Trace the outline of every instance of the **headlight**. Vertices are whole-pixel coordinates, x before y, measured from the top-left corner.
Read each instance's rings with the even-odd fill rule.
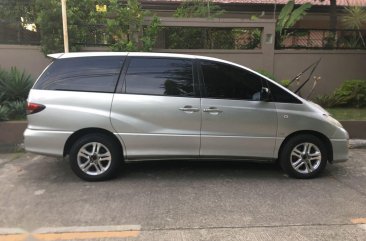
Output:
[[[342,128],[343,128],[342,124],[337,120],[331,116],[329,115],[324,115],[326,114],[322,115],[325,116],[328,122],[335,126]]]

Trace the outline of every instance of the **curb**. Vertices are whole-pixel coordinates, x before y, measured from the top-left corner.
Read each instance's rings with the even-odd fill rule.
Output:
[[[350,139],[349,142],[349,149],[362,149],[366,148],[366,140],[360,139]]]

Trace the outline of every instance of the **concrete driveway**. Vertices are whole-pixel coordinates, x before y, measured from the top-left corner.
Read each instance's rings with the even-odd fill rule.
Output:
[[[355,149],[350,151],[350,160],[345,163],[327,166],[326,172],[319,178],[311,180],[299,180],[287,178],[276,165],[236,162],[150,162],[127,164],[117,179],[108,182],[90,183],[78,179],[70,170],[67,161],[25,153],[0,154],[0,240],[141,240],[174,241],[205,240],[209,241],[246,240],[366,240],[366,149]]]

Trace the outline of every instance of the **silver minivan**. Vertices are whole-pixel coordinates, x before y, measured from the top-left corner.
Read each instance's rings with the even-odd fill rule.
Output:
[[[326,166],[327,162],[333,163],[348,160],[348,134],[338,121],[333,118],[321,107],[298,96],[275,82],[252,70],[237,64],[214,58],[189,55],[153,53],[99,53],[73,53],[48,55],[54,60],[42,73],[29,93],[27,110],[28,114],[28,126],[24,134],[26,151],[47,155],[60,156],[69,156],[71,168],[81,178],[88,181],[104,180],[112,177],[117,173],[122,163],[139,160],[184,159],[196,160],[205,159],[277,161],[289,176],[297,178],[311,178],[319,175]]]

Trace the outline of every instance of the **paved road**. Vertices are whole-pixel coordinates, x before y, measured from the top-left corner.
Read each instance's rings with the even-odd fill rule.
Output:
[[[298,180],[287,178],[278,167],[272,164],[263,164],[232,162],[151,162],[128,164],[118,178],[109,182],[91,183],[81,181],[70,170],[67,161],[25,153],[7,154],[0,154],[0,240],[71,240],[142,240],[173,241],[208,240],[206,241],[247,240],[366,240],[366,149],[353,149],[349,162],[335,165],[329,165],[323,176],[312,180]]]

